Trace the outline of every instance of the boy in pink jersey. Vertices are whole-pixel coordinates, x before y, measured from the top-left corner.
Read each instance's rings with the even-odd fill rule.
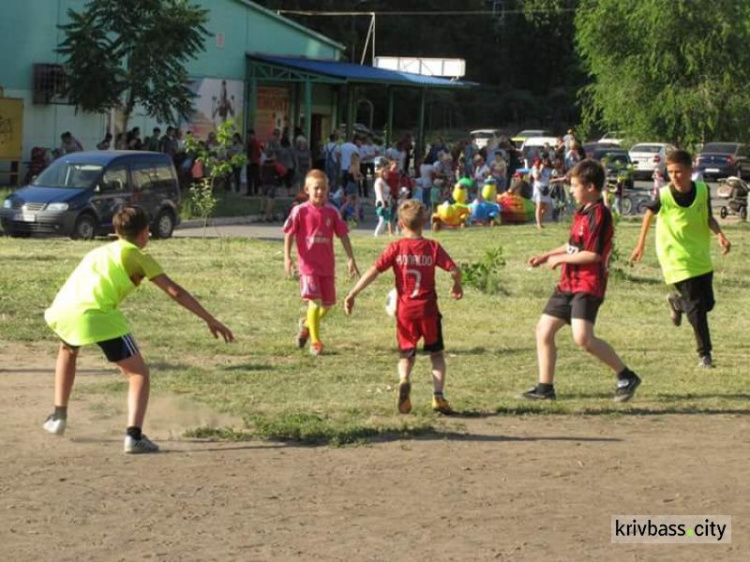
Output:
[[[389,268],[393,269],[398,297],[397,316],[397,337],[400,355],[398,370],[400,378],[398,408],[400,413],[406,414],[411,411],[410,390],[410,377],[415,361],[416,347],[420,339],[424,339],[423,350],[430,353],[432,366],[434,393],[432,404],[433,410],[449,416],[453,412],[443,393],[446,371],[440,312],[438,308],[435,286],[435,272],[436,266],[449,272],[453,279],[451,296],[457,300],[462,298],[461,272],[439,243],[422,237],[422,231],[428,216],[425,206],[417,200],[411,198],[400,205],[398,213],[403,238],[390,244],[372,267],[363,276],[345,299],[345,311],[350,314],[354,306],[356,296],[382,273]]]
[[[291,255],[292,244],[296,241],[298,258],[298,269],[302,298],[308,302],[308,311],[305,319],[300,319],[297,340],[299,348],[303,348],[310,339],[310,354],[315,355],[321,354],[323,346],[320,340],[320,323],[322,318],[336,301],[333,239],[334,235],[340,238],[348,258],[348,268],[350,275],[359,276],[348,234],[348,227],[339,214],[337,209],[328,203],[328,181],[326,175],[318,170],[310,170],[305,179],[305,190],[309,197],[308,201],[293,208],[283,228],[285,235],[284,251],[285,269],[287,275],[292,276],[294,272],[294,266]]]

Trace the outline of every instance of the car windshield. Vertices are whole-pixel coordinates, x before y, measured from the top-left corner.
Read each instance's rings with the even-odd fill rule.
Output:
[[[616,163],[626,164],[626,165],[630,163],[630,161],[627,153],[623,152],[601,151],[595,151],[594,155],[594,159],[599,160],[606,158],[609,165]]]
[[[69,187],[75,189],[83,189],[91,187],[97,179],[102,174],[103,167],[96,164],[86,164],[79,162],[66,162],[62,160],[58,160],[50,165],[50,167],[43,171],[31,184],[41,187]]]
[[[659,153],[662,147],[659,145],[651,145],[641,144],[635,146],[631,148],[631,152],[655,153]]]
[[[737,146],[736,144],[728,143],[709,143],[703,147],[701,152],[706,153],[720,153],[731,154],[735,153]]]
[[[103,166],[86,163],[79,163],[67,162],[63,160],[58,160],[54,162],[33,181],[30,185],[44,187],[69,188],[81,189],[82,188],[90,188],[99,177],[103,170]]]
[[[477,132],[471,133],[478,139],[489,139],[494,136],[494,133],[485,131],[481,131],[483,132]]]
[[[524,130],[519,132],[516,136],[519,137],[529,137],[544,136],[545,131],[541,130]]]

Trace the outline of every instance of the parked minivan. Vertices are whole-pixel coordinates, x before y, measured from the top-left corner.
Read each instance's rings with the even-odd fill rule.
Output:
[[[26,187],[14,192],[4,200],[0,215],[0,222],[4,231],[12,236],[27,236],[34,233],[66,235],[76,239],[90,240],[97,236],[113,232],[112,217],[123,206],[133,204],[143,207],[151,218],[151,234],[157,238],[170,238],[179,220],[180,190],[176,172],[171,157],[161,153],[133,151],[98,151],[73,153],[58,158]]]

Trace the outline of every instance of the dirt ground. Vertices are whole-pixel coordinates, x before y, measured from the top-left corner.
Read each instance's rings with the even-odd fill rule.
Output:
[[[0,408],[5,422],[4,443],[0,456],[0,561],[118,561],[407,560],[651,561],[749,560],[750,417],[743,415],[694,415],[597,417],[495,417],[463,420],[459,431],[441,437],[379,442],[364,446],[337,449],[258,442],[216,443],[181,438],[183,429],[201,424],[227,425],[235,422],[174,397],[153,396],[147,423],[148,434],[162,445],[163,454],[128,457],[121,452],[123,405],[84,388],[111,375],[101,362],[84,358],[65,438],[49,436],[40,427],[51,406],[54,353],[48,346],[3,345],[0,354]],[[732,516],[732,545],[627,545],[610,543],[610,516],[614,514],[715,514]]]

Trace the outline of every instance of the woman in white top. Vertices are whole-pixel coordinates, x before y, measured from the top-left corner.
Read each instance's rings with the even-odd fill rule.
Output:
[[[376,203],[376,214],[378,218],[378,222],[374,234],[376,237],[383,234],[387,224],[389,235],[393,235],[393,206],[390,188],[383,178],[388,162],[385,158],[380,157],[375,159],[374,163],[375,171],[375,180],[373,188],[375,193]]]
[[[533,181],[533,194],[532,199],[536,205],[535,213],[536,225],[538,229],[543,229],[543,224],[544,216],[547,212],[552,202],[550,186],[550,181],[552,177],[552,165],[549,157],[545,156],[533,165],[531,174]]]

